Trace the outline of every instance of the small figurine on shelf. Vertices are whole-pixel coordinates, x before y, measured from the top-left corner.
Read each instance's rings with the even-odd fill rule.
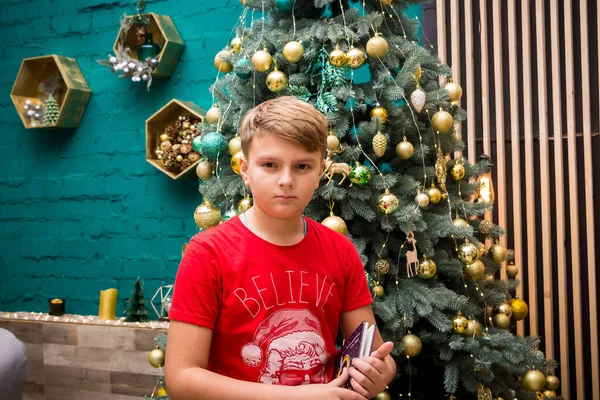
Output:
[[[50,94],[47,101],[43,119],[43,125],[54,125],[57,123],[59,112],[59,108],[56,99]]]
[[[137,50],[138,60],[143,61],[149,59],[155,59],[159,54],[162,48],[152,41],[153,37],[152,33],[147,32],[145,36],[145,42],[138,47]]]

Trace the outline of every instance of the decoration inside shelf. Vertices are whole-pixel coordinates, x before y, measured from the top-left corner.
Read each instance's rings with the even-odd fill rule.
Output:
[[[192,145],[200,133],[198,126],[200,122],[188,116],[182,115],[166,127],[163,134],[160,137],[160,144],[155,151],[157,156],[163,163],[163,167],[166,171],[175,172],[180,172],[184,171],[201,159],[197,149]]]
[[[147,161],[172,178],[177,179],[195,167],[201,159],[199,142],[202,138],[205,111],[192,103],[174,99],[149,118],[146,122],[146,157]]]
[[[109,55],[108,59],[97,61],[102,65],[106,66],[114,73],[119,73],[119,78],[129,78],[134,82],[146,82],[149,90],[153,77],[171,76],[184,47],[184,43],[170,17],[151,13],[145,13],[146,0],[137,0],[137,14],[124,17],[121,22],[121,27],[113,48],[114,54]]]
[[[70,128],[77,127],[84,112],[91,93],[86,81],[75,59],[53,55],[24,59],[11,92],[11,98],[20,115],[25,128]]]
[[[171,305],[171,300],[173,285],[164,285],[160,286],[151,299],[150,304],[160,321],[168,321],[168,315]],[[155,302],[160,301],[160,310],[156,307]]]

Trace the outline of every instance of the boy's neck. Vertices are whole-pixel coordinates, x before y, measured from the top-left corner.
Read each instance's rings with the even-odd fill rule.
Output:
[[[290,246],[299,243],[303,238],[305,233],[303,220],[301,216],[285,219],[274,218],[263,212],[257,207],[253,206],[245,212],[245,218],[240,219],[250,231],[262,239],[276,245],[285,246]]]

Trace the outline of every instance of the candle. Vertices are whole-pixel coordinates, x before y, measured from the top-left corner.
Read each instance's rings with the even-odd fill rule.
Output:
[[[100,298],[98,318],[100,320],[111,320],[116,319],[116,306],[118,294],[118,290],[114,288],[109,289],[100,291]]]
[[[65,299],[55,298],[48,301],[48,314],[54,316],[60,316],[64,315],[65,311]]]

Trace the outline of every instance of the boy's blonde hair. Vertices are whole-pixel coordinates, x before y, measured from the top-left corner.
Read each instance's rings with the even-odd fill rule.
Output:
[[[240,135],[243,153],[247,156],[250,145],[253,139],[263,134],[271,134],[299,145],[309,152],[320,151],[323,156],[327,147],[327,141],[328,131],[326,118],[310,104],[290,96],[283,96],[262,103],[250,110],[244,117],[240,126]]]

